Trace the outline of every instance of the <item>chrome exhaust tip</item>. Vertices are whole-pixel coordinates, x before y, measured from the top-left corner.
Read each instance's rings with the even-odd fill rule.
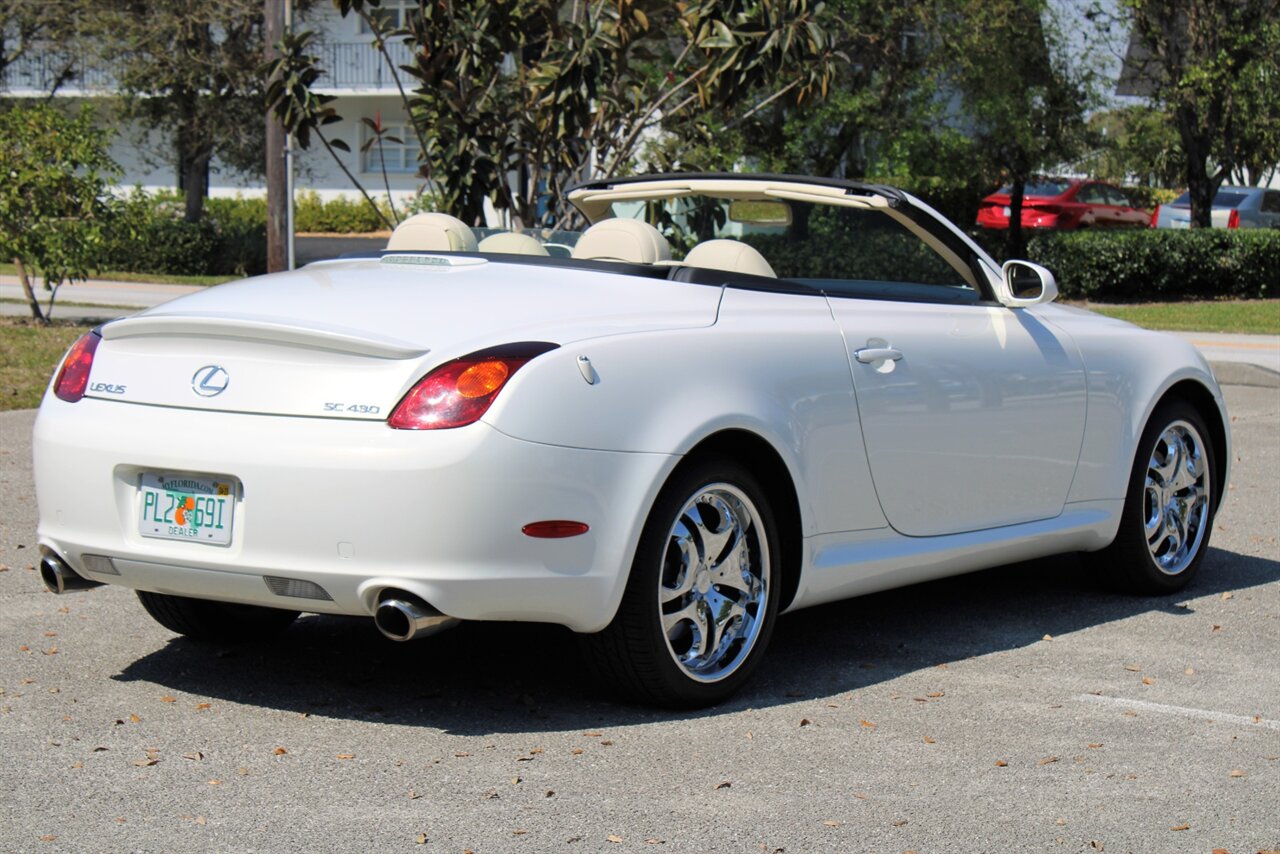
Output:
[[[374,624],[384,636],[394,641],[403,642],[428,636],[452,627],[460,623],[459,619],[447,616],[423,601],[409,595],[398,592],[379,602],[374,613]]]
[[[101,582],[94,581],[81,576],[73,570],[61,558],[51,551],[46,551],[40,563],[39,572],[42,581],[49,592],[59,594],[77,590],[83,590],[103,586]]]

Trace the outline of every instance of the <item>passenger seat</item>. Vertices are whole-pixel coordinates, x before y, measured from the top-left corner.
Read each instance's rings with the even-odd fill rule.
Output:
[[[699,243],[690,250],[684,261],[685,266],[705,268],[775,278],[776,274],[766,259],[753,247],[741,241],[729,239],[714,239]]]

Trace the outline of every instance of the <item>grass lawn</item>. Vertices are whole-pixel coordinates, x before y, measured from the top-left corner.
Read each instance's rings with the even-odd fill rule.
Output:
[[[108,281],[171,284],[205,286],[214,285],[236,280],[242,277],[235,276],[181,275],[136,273],[117,271],[103,271],[94,275],[95,279]],[[17,275],[16,265],[9,263],[0,263],[0,275]]]
[[[1280,298],[1267,300],[1186,302],[1121,305],[1115,304],[1082,304],[1088,309],[1098,313],[1124,320],[1146,328],[1163,330],[1250,334],[1280,334]]]
[[[88,327],[56,324],[47,328],[18,318],[0,317],[0,410],[8,410],[34,408],[38,405],[54,369],[67,349]]]

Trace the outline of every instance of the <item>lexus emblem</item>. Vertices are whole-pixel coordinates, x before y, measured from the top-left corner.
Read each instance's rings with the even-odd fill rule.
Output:
[[[192,389],[198,395],[204,397],[211,397],[221,394],[229,385],[229,375],[225,369],[217,365],[208,365],[197,370],[192,378]]]

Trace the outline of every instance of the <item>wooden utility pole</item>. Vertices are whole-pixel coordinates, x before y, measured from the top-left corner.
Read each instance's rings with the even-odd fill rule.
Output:
[[[282,123],[270,111],[265,116],[266,126],[267,247],[267,272],[277,272],[287,269],[287,240],[288,210],[291,200],[287,198],[287,185],[285,155],[285,133]],[[275,46],[284,34],[285,4],[289,0],[265,0],[264,14],[266,54],[268,62],[278,58],[279,53]]]

